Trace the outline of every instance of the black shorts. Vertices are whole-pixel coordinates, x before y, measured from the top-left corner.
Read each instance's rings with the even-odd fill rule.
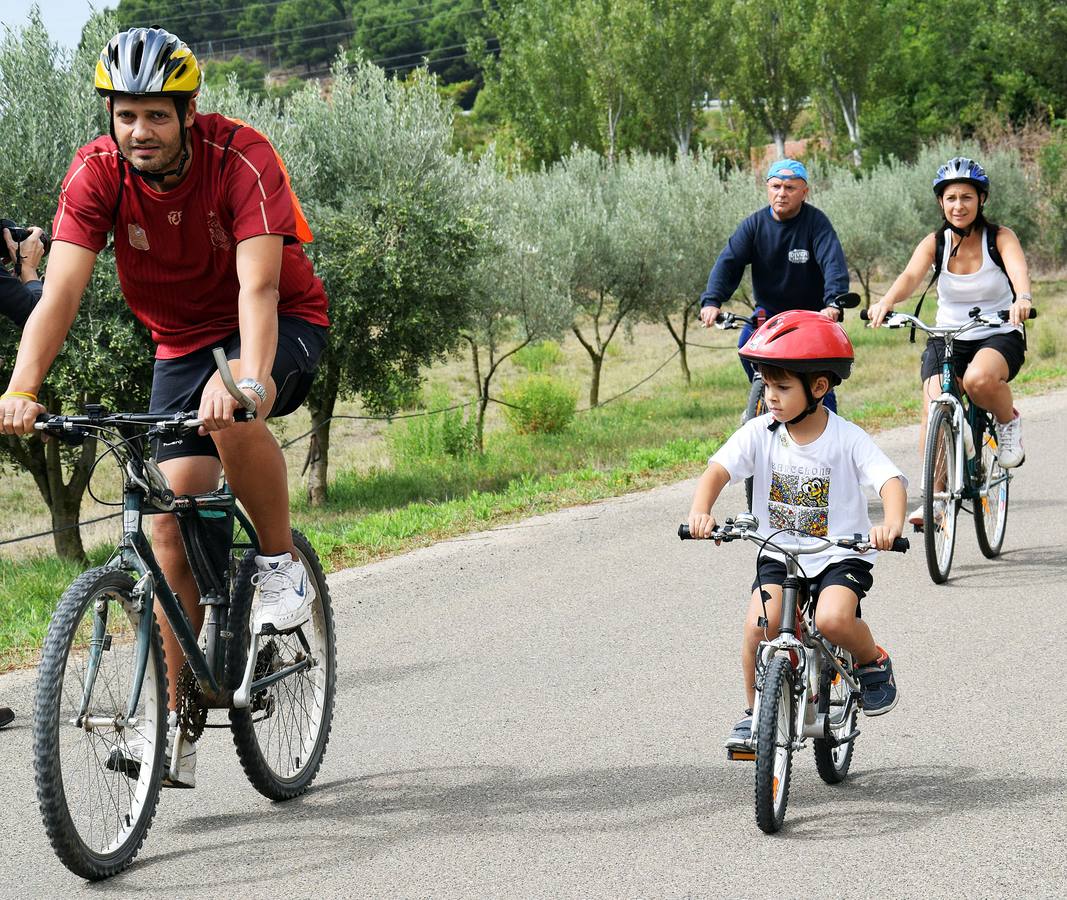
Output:
[[[818,596],[823,589],[832,585],[840,585],[848,588],[854,592],[859,600],[863,599],[873,586],[873,566],[865,560],[853,558],[830,564],[816,576],[808,581],[809,593],[813,607],[817,604]],[[786,567],[782,561],[769,557],[761,556],[758,560],[758,574],[752,585],[753,592],[765,585],[782,585],[786,576]],[[857,604],[857,616],[860,616],[860,608]]]
[[[1022,333],[1015,331],[1009,331],[992,335],[984,339],[971,341],[957,340],[953,346],[953,366],[957,377],[962,378],[967,367],[980,349],[991,348],[1000,353],[1008,365],[1008,381],[1012,380],[1018,373],[1023,363],[1025,355],[1025,343]],[[945,343],[942,337],[930,337],[921,359],[921,377],[924,382],[929,378],[940,375],[945,353]]]
[[[279,320],[277,349],[271,374],[277,388],[277,396],[269,418],[287,415],[297,409],[305,400],[315,376],[318,362],[326,342],[326,328],[295,317],[281,316]],[[217,370],[212,354],[213,347],[222,345],[229,360],[240,358],[240,335],[236,331],[230,337],[184,356],[168,359],[157,359],[155,363],[149,412],[168,415],[184,411],[196,412],[204,387]],[[156,461],[189,456],[219,456],[211,436],[200,436],[193,432],[178,440],[169,440],[156,447]]]

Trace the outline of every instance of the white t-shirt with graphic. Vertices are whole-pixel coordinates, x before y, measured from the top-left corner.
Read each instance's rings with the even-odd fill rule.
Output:
[[[783,528],[795,528],[808,535],[829,538],[848,537],[858,533],[866,537],[871,529],[864,486],[878,493],[888,480],[899,477],[906,486],[906,479],[863,429],[827,410],[829,418],[823,433],[812,443],[797,446],[782,423],[773,433],[767,429],[773,420],[769,413],[747,421],[709,460],[727,469],[731,485],[753,477],[753,513],[759,520],[761,533],[768,534]],[[844,548],[832,547],[820,552],[800,556],[802,570],[811,578],[832,563],[849,557],[873,561],[878,551],[858,554]],[[819,542],[783,535],[784,539],[814,546]],[[762,554],[781,559],[783,555],[767,550]]]

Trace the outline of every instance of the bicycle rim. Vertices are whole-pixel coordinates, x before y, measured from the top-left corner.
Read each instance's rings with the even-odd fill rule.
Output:
[[[247,775],[257,789],[273,799],[287,799],[303,792],[314,778],[325,752],[331,724],[335,682],[335,653],[332,614],[328,590],[317,557],[304,537],[294,531],[294,541],[298,554],[309,575],[308,591],[313,591],[310,620],[291,634],[272,635],[259,644],[254,678],[258,679],[307,659],[311,659],[311,666],[253,693],[250,709],[231,711],[231,722],[239,755]],[[246,598],[234,611],[246,621],[250,608]]]
[[[109,877],[126,867],[135,857],[154,816],[160,784],[165,733],[165,677],[157,627],[153,621],[144,682],[134,717],[125,719],[138,653],[137,631],[141,613],[135,612],[130,602],[131,578],[117,570],[97,569],[84,574],[66,591],[55,612],[42,653],[34,721],[35,764],[38,800],[47,833],[58,856],[73,872],[90,879]],[[132,769],[126,761],[135,757],[130,744],[140,745],[140,765]],[[85,717],[80,716],[85,693],[90,695]],[[95,679],[90,675],[96,660]]]
[[[1000,554],[1006,531],[1010,481],[1010,474],[1000,466],[997,456],[997,442],[991,421],[982,438],[978,488],[979,494],[974,503],[974,513],[977,538],[981,552],[988,558],[994,558]]]
[[[924,461],[924,542],[929,573],[935,583],[945,583],[950,572],[954,549],[959,502],[955,485],[956,474],[955,463],[956,447],[950,412],[938,404],[931,409]]]
[[[817,711],[828,715],[830,735],[838,741],[854,732],[859,708],[853,704],[849,710],[851,690],[846,682],[828,663],[824,663],[819,680],[819,696]],[[833,745],[830,741],[817,739],[812,743],[818,772],[826,783],[833,784],[841,782],[846,776],[850,767],[855,741]],[[848,651],[838,647],[834,654],[847,672],[852,670],[852,659]]]

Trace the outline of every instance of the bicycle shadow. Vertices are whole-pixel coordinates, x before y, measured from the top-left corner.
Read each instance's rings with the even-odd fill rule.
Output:
[[[952,569],[948,586],[955,582],[964,582],[977,579],[988,581],[992,572],[990,566],[996,566],[999,561],[1012,563],[1010,578],[1012,586],[1039,583],[1044,584],[1061,579],[1063,574],[1067,569],[1067,550],[1061,545],[1032,545],[1003,551],[997,559],[954,565]]]
[[[642,829],[664,823],[705,819],[710,815],[749,809],[751,798],[751,780],[740,782],[727,767],[671,765],[596,769],[532,777],[513,766],[463,766],[404,770],[323,782],[298,799],[274,806],[258,818],[247,809],[216,815],[189,816],[170,830],[197,839],[193,846],[140,856],[132,870],[109,881],[112,888],[137,888],[141,873],[153,867],[184,860],[177,872],[198,869],[187,861],[210,857],[224,846],[235,867],[213,874],[213,888],[232,883],[247,892],[262,880],[265,885],[333,869],[342,873],[355,864],[431,834],[437,841],[478,834],[565,834],[618,832]],[[203,889],[204,883],[193,870],[186,881],[167,873],[168,884],[178,895]],[[264,847],[286,847],[265,872],[262,862]]]
[[[867,840],[872,835],[890,835],[927,826],[933,821],[970,812],[985,812],[1035,801],[1067,796],[1067,777],[1012,776],[1001,773],[983,776],[983,770],[965,766],[931,765],[872,769],[851,773],[842,785],[830,789],[818,784],[813,794],[794,798],[799,803],[789,809],[804,809],[804,814],[787,818],[782,838],[807,841],[825,840],[830,816],[810,809],[831,804],[847,804],[856,806],[845,810],[851,827],[837,835],[840,840]]]

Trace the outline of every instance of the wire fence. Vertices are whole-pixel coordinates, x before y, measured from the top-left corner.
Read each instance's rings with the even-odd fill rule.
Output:
[[[406,413],[374,415],[334,414],[301,434],[282,443],[280,449],[285,450],[310,437],[332,422],[338,420],[376,421],[387,422],[433,416],[477,405],[481,402],[481,397],[472,400],[439,408]],[[648,375],[624,390],[592,406],[576,410],[576,414],[588,413],[601,408],[629,394],[653,379],[670,363],[683,352],[680,346]],[[0,546],[38,539],[122,516],[122,511],[85,520],[80,521],[58,528],[1,540]],[[737,350],[735,347],[707,345],[686,341],[684,346],[719,351]],[[526,408],[490,395],[485,402],[520,410]],[[316,459],[309,456],[304,467],[304,471]]]

